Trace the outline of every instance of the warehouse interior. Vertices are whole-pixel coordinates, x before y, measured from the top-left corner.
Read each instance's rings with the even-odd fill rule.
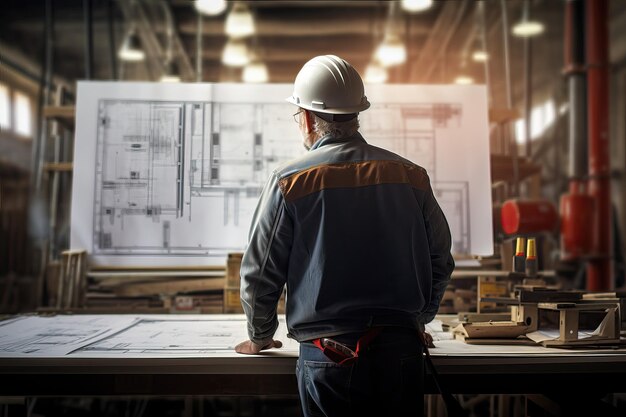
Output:
[[[246,335],[239,285],[240,266],[255,203],[273,165],[297,153],[283,139],[289,136],[301,152],[296,124],[282,112],[285,94],[275,101],[262,95],[290,90],[301,67],[314,56],[334,54],[350,62],[362,76],[372,108],[361,117],[363,136],[386,144],[385,134],[404,135],[399,149],[414,151],[433,179],[443,182],[436,195],[451,225],[456,266],[440,305],[432,356],[443,381],[468,416],[527,416],[624,415],[626,404],[626,2],[622,0],[407,0],[397,1],[231,0],[4,0],[0,17],[0,377],[0,416],[303,416],[294,373],[297,350],[243,358],[229,345],[170,355],[145,347],[112,353],[125,339],[115,332],[140,321],[145,326],[170,320],[172,338],[194,327],[193,320],[239,324]],[[424,416],[446,416],[445,401],[433,384],[426,393]],[[149,145],[144,157],[140,133],[115,134],[147,114]],[[79,324],[94,334],[63,352],[64,337]],[[247,149],[226,143],[244,129],[254,130]],[[49,335],[59,356],[29,345]],[[152,183],[174,171],[179,172],[167,192]],[[182,129],[179,144],[166,144],[166,129]],[[449,177],[456,163],[468,165],[467,178]],[[144,160],[150,157],[152,174],[143,194]],[[436,346],[454,342],[454,354],[438,354]],[[283,295],[277,309],[282,318],[288,301]],[[398,114],[404,128],[387,127]],[[127,177],[111,177],[113,170],[131,171]],[[112,350],[97,354],[108,339]],[[219,327],[218,339],[231,327]]]

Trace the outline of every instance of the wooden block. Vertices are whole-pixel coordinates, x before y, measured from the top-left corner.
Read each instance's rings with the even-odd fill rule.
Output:
[[[499,322],[495,321],[488,321],[490,322],[466,323],[461,323],[454,329],[454,333],[460,333],[470,338],[515,338],[524,334],[527,332],[528,328],[525,323],[506,321]]]
[[[241,304],[240,293],[240,287],[225,287],[224,290],[224,298],[223,307],[224,313],[230,314],[233,313],[237,313],[239,314],[244,312]]]
[[[462,312],[458,312],[458,318],[460,322],[476,323],[477,322],[500,321],[506,321],[510,319],[513,321],[517,321],[511,318],[511,314],[507,312],[501,313],[484,313]]]
[[[579,311],[574,309],[566,309],[560,311],[560,324],[559,328],[560,332],[559,339],[563,341],[570,341],[578,339],[578,333]]]

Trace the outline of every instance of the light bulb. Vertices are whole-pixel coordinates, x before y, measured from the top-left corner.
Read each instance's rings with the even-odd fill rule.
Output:
[[[406,61],[406,48],[397,35],[388,35],[383,42],[378,48],[375,55],[377,60],[382,66],[387,67],[399,65]]]
[[[181,80],[179,76],[175,76],[165,75],[165,74],[160,78],[160,82],[171,83],[179,83]]]
[[[484,62],[488,60],[489,59],[489,55],[487,52],[480,50],[476,51],[472,54],[472,59],[477,62]]]
[[[521,21],[516,24],[512,29],[513,34],[519,37],[530,37],[538,35],[544,32],[544,26],[542,23],[535,21]]]
[[[386,69],[377,63],[375,62],[369,64],[366,69],[364,79],[366,83],[378,84],[386,82],[388,78],[388,74]]]
[[[181,81],[179,74],[178,67],[175,62],[171,61],[165,63],[165,73],[161,76],[160,81],[162,82],[177,83]]]
[[[263,83],[268,82],[268,73],[267,66],[263,63],[259,61],[254,61],[247,65],[246,66],[243,71],[243,81],[247,83]]]
[[[454,80],[455,84],[463,85],[467,85],[475,83],[474,82],[473,78],[472,78],[468,76],[459,76]]]
[[[118,56],[121,60],[133,62],[142,61],[145,59],[145,53],[141,46],[141,41],[133,28],[127,34],[118,53]]]
[[[241,40],[237,39],[230,39],[225,46],[222,55],[222,61],[225,65],[237,67],[241,67],[247,65],[250,61],[248,54],[248,50],[245,42]]]
[[[235,38],[240,38],[249,36],[255,33],[255,28],[252,15],[247,7],[240,3],[236,3],[226,19],[225,28],[225,33],[229,36]]]
[[[409,12],[417,12],[425,10],[431,7],[433,3],[433,0],[402,0],[401,5],[403,9]]]
[[[195,3],[195,7],[198,12],[208,15],[217,15],[221,13],[226,9],[227,5],[226,0],[196,0]]]

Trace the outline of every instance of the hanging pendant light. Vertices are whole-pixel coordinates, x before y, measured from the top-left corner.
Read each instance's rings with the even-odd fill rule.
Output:
[[[168,61],[165,65],[165,73],[161,76],[160,81],[161,82],[177,83],[181,81],[180,75],[178,67],[176,63],[172,61]]]
[[[222,13],[226,8],[227,4],[225,0],[196,0],[195,3],[195,7],[198,12],[208,15],[218,15]]]
[[[378,62],[384,67],[389,67],[403,64],[406,60],[406,50],[405,46],[397,35],[393,34],[388,34],[378,48],[375,55]]]
[[[535,21],[530,21],[524,20],[519,22],[512,28],[512,32],[515,36],[522,37],[531,37],[536,36],[544,32],[545,28],[541,22]]]
[[[454,81],[455,84],[464,85],[474,84],[474,79],[471,77],[462,75],[457,77],[456,78]]]
[[[489,54],[486,52],[482,50],[476,50],[478,51],[474,51],[472,55],[472,59],[477,62],[486,62],[489,58]]]
[[[243,40],[239,39],[229,39],[224,48],[222,55],[222,63],[228,66],[241,67],[247,65],[250,61],[248,54],[248,49],[246,44]]]
[[[226,18],[225,27],[225,33],[229,36],[235,38],[239,38],[251,36],[255,33],[255,27],[252,15],[248,7],[240,3],[236,3]]]
[[[145,60],[145,53],[142,48],[141,41],[134,28],[131,28],[127,34],[118,53],[118,56],[121,60],[131,62],[136,62]]]
[[[544,32],[545,29],[543,24],[537,21],[531,20],[530,15],[530,9],[531,5],[529,1],[527,0],[524,2],[524,6],[522,14],[522,18],[519,22],[514,25],[512,29],[512,33],[516,36],[521,37],[531,37],[536,36]]]
[[[401,5],[404,10],[413,13],[423,11],[429,9],[433,4],[433,0],[402,0]]]
[[[254,60],[244,67],[242,78],[244,82],[249,83],[265,83],[269,81],[267,66],[259,60]]]

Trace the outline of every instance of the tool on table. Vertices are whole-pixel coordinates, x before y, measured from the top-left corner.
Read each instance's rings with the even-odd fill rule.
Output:
[[[513,272],[521,273],[525,273],[525,254],[524,249],[525,239],[522,237],[518,237],[516,241],[516,249],[515,253],[513,257]]]

